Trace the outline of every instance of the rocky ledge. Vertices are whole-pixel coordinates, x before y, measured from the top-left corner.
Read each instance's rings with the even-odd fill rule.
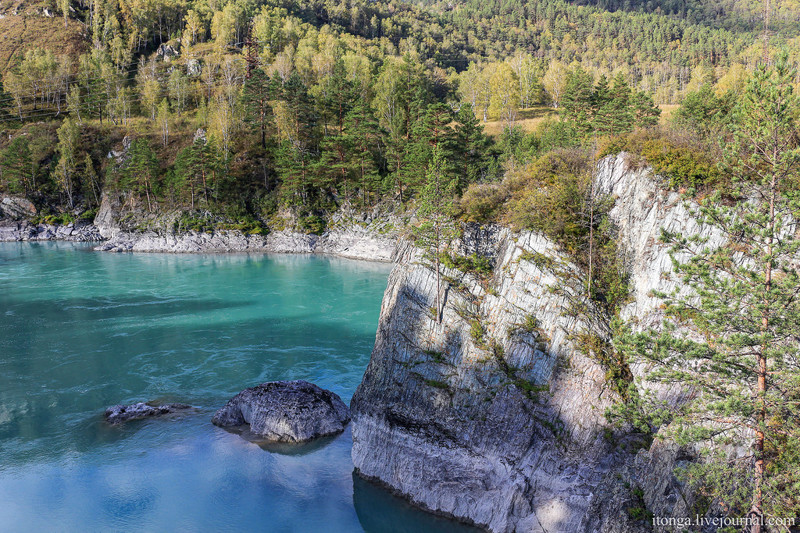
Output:
[[[117,425],[132,420],[158,417],[188,410],[192,408],[190,405],[179,403],[155,404],[140,402],[135,404],[125,405],[117,405],[107,408],[103,416],[107,422],[113,425]]]
[[[397,228],[402,227],[402,222],[389,211],[376,210],[368,213],[357,213],[345,208],[331,217],[326,231],[320,235],[301,233],[289,230],[275,230],[266,235],[244,233],[231,230],[217,230],[209,232],[186,231],[178,232],[173,230],[178,213],[165,213],[140,220],[130,210],[129,202],[110,194],[104,194],[95,222],[106,241],[95,249],[103,251],[125,252],[208,253],[247,252],[302,253],[320,253],[336,255],[345,258],[389,262],[394,261],[397,251]],[[138,229],[132,224],[138,220],[140,226],[154,228],[144,230]]]
[[[104,193],[98,212],[93,222],[83,221],[62,225],[30,223],[38,215],[35,206],[27,199],[16,197],[0,197],[0,241],[47,241],[52,240],[94,242],[103,242],[94,249],[99,251],[122,252],[205,253],[228,253],[245,252],[270,253],[330,254],[345,258],[383,262],[394,262],[398,253],[398,238],[404,223],[386,207],[377,208],[371,212],[357,212],[344,208],[330,218],[327,230],[320,235],[302,233],[289,230],[273,231],[266,235],[249,234],[234,230],[217,230],[208,232],[186,231],[174,231],[175,218],[181,213],[176,211],[143,215],[135,209],[135,202]]]
[[[248,425],[251,434],[266,442],[295,443],[304,442],[319,437],[337,434],[343,431],[350,419],[349,409],[336,394],[303,380],[269,382],[244,390],[233,398],[221,409],[217,411],[212,420],[215,425],[228,428],[235,428]]]

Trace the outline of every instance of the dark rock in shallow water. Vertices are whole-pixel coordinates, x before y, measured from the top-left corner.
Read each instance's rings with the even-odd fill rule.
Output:
[[[249,424],[251,433],[269,442],[302,442],[323,436],[341,433],[350,419],[349,410],[338,395],[303,380],[269,382],[244,390],[232,399],[213,416],[212,423],[222,427],[236,427]]]
[[[152,405],[142,402],[128,405],[117,405],[107,408],[104,414],[104,418],[111,424],[119,424],[131,420],[155,417],[191,409],[190,405],[178,403],[173,403],[158,405]]]

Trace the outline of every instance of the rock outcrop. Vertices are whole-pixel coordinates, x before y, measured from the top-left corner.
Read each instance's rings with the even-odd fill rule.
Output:
[[[350,230],[342,231],[330,231],[320,236],[286,231],[273,232],[265,236],[259,235],[248,235],[238,231],[219,230],[212,232],[202,232],[190,231],[182,233],[170,233],[150,231],[138,232],[119,232],[96,248],[101,251],[126,252],[210,253],[247,252],[300,253],[320,253],[331,254],[346,258],[388,262],[393,260],[397,246],[397,240]]]
[[[121,424],[128,421],[149,418],[158,417],[185,411],[192,408],[190,405],[179,403],[155,404],[140,402],[135,404],[125,405],[115,405],[105,410],[104,417],[109,424],[116,425]]]
[[[0,242],[17,241],[57,241],[96,242],[104,239],[96,227],[88,223],[76,223],[64,225],[40,224],[33,224],[27,221],[6,220],[0,220]]]
[[[302,233],[290,230],[273,231],[265,235],[250,234],[235,230],[218,230],[207,232],[175,230],[175,223],[180,215],[179,211],[149,213],[137,198],[131,196],[104,192],[94,222],[81,221],[65,225],[33,224],[29,220],[37,214],[34,204],[23,198],[11,197],[0,197],[0,241],[58,240],[71,241],[104,242],[95,248],[99,251],[126,252],[205,253],[255,252],[260,253],[316,253],[336,255],[345,258],[384,262],[394,262],[399,249],[399,236],[406,223],[390,212],[354,213],[344,209],[332,217],[327,230],[320,235]],[[127,137],[123,141],[123,151],[110,153],[109,157],[125,158],[131,140]]]
[[[0,201],[0,218],[7,218],[16,220],[29,218],[36,216],[37,211],[32,202],[24,198],[14,197],[3,197]]]
[[[578,531],[591,499],[591,487],[596,486],[610,467],[608,443],[602,438],[603,413],[613,400],[604,379],[605,369],[573,347],[572,334],[592,327],[583,317],[566,312],[575,302],[592,307],[549,266],[556,265],[577,275],[577,269],[546,239],[534,233],[515,234],[503,229],[475,229],[463,242],[463,255],[493,250],[494,276],[484,281],[471,273],[448,270],[441,295],[445,302],[440,322],[434,316],[436,276],[414,250],[392,272],[384,298],[375,347],[366,374],[353,399],[353,462],[361,475],[381,481],[423,507],[498,531]]]
[[[672,474],[676,464],[691,458],[691,452],[661,442],[637,453],[627,451],[604,417],[605,410],[618,398],[586,340],[602,344],[609,340],[608,318],[582,297],[582,272],[551,242],[536,233],[514,233],[506,229],[470,227],[459,245],[461,255],[479,254],[491,260],[492,275],[445,269],[439,295],[444,303],[440,314],[436,309],[436,275],[418,251],[408,247],[390,276],[371,360],[352,402],[353,462],[361,476],[384,483],[419,506],[497,531],[630,533],[650,530],[644,509],[660,516],[688,516],[694,500]],[[618,201],[610,215],[619,230],[618,240],[632,274],[633,302],[623,309],[623,318],[637,318],[641,328],[661,323],[659,303],[649,292],[674,288],[668,274],[672,267],[666,250],[657,243],[661,227],[701,233],[678,195],[661,191],[648,168],[633,168],[625,154],[600,162],[596,188]],[[656,389],[660,397],[681,402],[681,390]]]
[[[250,433],[265,442],[296,443],[305,442],[318,437],[337,434],[343,431],[350,419],[349,409],[336,394],[303,380],[269,382],[244,390],[233,398],[221,409],[216,412],[212,420],[214,424],[223,427],[237,427],[248,425]]]

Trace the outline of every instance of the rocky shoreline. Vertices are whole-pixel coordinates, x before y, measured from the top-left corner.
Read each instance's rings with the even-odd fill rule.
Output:
[[[152,231],[138,232],[118,232],[94,249],[99,251],[122,252],[202,253],[230,253],[243,252],[309,254],[328,254],[350,259],[384,262],[394,262],[397,251],[397,240],[367,232],[358,232],[351,229],[329,231],[320,236],[289,231],[273,232],[265,236],[259,235],[248,235],[238,231],[224,230],[207,233],[192,231],[181,233],[164,233]]]
[[[89,223],[73,223],[65,225],[34,224],[26,220],[0,219],[0,242],[37,241],[99,242],[96,251],[119,252],[178,253],[234,253],[249,252],[258,253],[325,254],[351,259],[381,262],[396,262],[399,246],[398,234],[391,232],[382,232],[355,224],[342,224],[320,235],[306,234],[287,230],[272,232],[267,235],[250,235],[234,230],[223,230],[211,232],[188,231],[179,233],[163,231],[127,231]]]
[[[98,242],[104,240],[98,228],[90,223],[76,223],[64,225],[42,224],[34,224],[24,220],[11,220],[5,219],[0,221],[0,242],[29,241],[49,241]]]

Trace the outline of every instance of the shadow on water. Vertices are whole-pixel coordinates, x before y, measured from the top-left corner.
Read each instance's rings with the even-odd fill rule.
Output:
[[[484,530],[426,512],[412,505],[405,500],[393,494],[387,489],[375,483],[365,480],[354,471],[352,475],[353,481],[353,499],[355,508],[360,524],[367,533],[478,533]]]
[[[230,433],[236,435],[247,441],[257,445],[266,452],[275,453],[282,455],[300,457],[321,450],[339,437],[341,433],[333,435],[317,438],[307,442],[296,443],[284,442],[271,442],[267,441],[261,436],[251,431],[248,423],[240,426],[221,428]]]

